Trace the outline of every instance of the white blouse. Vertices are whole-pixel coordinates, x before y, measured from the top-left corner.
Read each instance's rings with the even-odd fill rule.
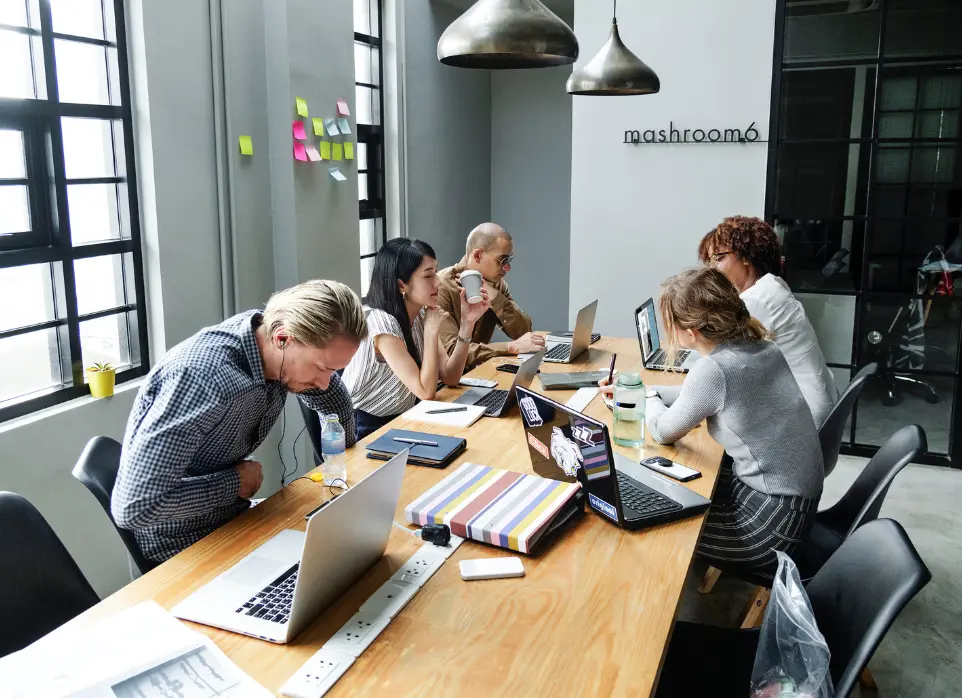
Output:
[[[801,303],[795,298],[786,283],[781,278],[767,273],[751,287],[740,294],[752,316],[759,320],[774,336],[774,341],[785,357],[814,418],[816,427],[821,427],[838,398],[838,394],[833,375],[827,365],[812,326]]]

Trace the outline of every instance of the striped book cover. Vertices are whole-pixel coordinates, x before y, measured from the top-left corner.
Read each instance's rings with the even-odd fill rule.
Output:
[[[470,463],[466,463],[404,508],[407,522],[422,526],[428,523],[448,524],[452,534],[528,554],[561,509],[580,490],[580,483],[569,483]]]

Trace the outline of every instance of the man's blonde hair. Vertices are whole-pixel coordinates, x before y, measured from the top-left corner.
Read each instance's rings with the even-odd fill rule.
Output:
[[[312,280],[274,293],[269,300],[263,313],[264,325],[269,337],[273,338],[278,331],[284,331],[291,339],[316,348],[322,348],[337,336],[359,344],[367,336],[368,332],[361,301],[351,288],[339,282],[327,280]]]

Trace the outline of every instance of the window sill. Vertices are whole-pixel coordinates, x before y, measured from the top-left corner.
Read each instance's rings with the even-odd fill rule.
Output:
[[[38,422],[50,417],[86,407],[94,403],[109,401],[114,398],[94,398],[89,395],[65,402],[4,422],[0,426],[0,435],[13,431],[21,427]],[[118,384],[113,397],[122,396],[131,391],[135,392],[139,389],[146,377],[146,376]]]

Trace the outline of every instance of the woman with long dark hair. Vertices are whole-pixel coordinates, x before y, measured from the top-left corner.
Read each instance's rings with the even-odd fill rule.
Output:
[[[456,386],[462,376],[475,323],[491,306],[483,289],[484,301],[470,305],[461,289],[461,321],[457,345],[449,356],[438,338],[438,332],[444,313],[437,308],[439,284],[435,251],[426,242],[408,238],[396,238],[387,242],[377,253],[365,310],[368,329],[368,335],[345,370],[343,380],[351,394],[359,440],[421,401],[435,398],[439,378],[451,386]]]

